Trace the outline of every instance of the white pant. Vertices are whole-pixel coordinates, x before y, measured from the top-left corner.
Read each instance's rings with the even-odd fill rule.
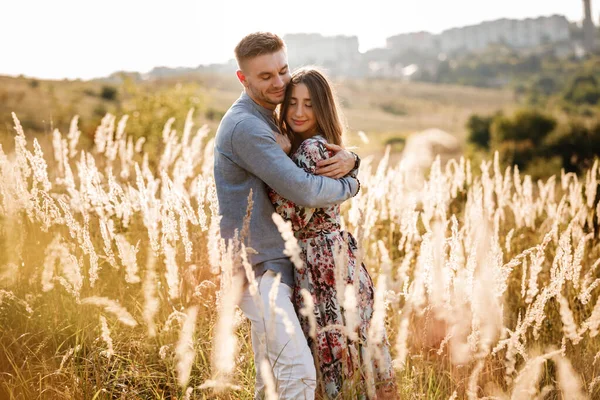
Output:
[[[287,333],[283,317],[275,313],[274,326],[270,321],[271,313],[269,299],[269,293],[276,276],[273,271],[267,270],[258,280],[259,296],[262,302],[264,311],[264,318],[247,288],[243,293],[240,305],[241,310],[251,322],[251,332],[256,372],[256,387],[255,394],[256,398],[261,398],[264,388],[264,384],[260,370],[261,363],[265,356],[264,352],[265,348],[276,382],[276,388],[280,399],[301,399],[314,400],[316,384],[316,372],[312,355],[299,323],[292,301],[292,289],[287,285],[280,282],[278,294],[275,300],[276,307],[284,311],[294,328],[295,333],[292,337]],[[266,346],[261,344],[261,338],[266,338]],[[273,326],[275,331],[268,330]]]

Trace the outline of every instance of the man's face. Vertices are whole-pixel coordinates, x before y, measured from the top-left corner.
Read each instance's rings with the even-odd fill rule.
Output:
[[[283,49],[274,53],[262,55],[245,61],[242,66],[242,70],[237,71],[238,78],[244,86],[249,96],[257,103],[266,108],[274,110],[278,104],[282,102],[284,98],[286,86],[290,82],[291,78],[287,61],[287,55]]]

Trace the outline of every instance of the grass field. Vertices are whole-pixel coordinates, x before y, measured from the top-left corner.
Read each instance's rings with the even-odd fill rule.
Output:
[[[254,372],[248,325],[230,301],[235,295],[235,281],[227,278],[241,248],[226,248],[219,240],[212,166],[212,132],[192,125],[194,118],[175,122],[184,129],[151,132],[162,144],[158,153],[149,153],[138,138],[130,138],[125,124],[109,114],[85,144],[77,128],[47,133],[45,148],[15,120],[16,130],[3,138],[0,156],[0,399],[252,399]],[[365,160],[360,173],[362,188],[358,195],[343,205],[344,225],[357,237],[381,300],[377,305],[391,340],[397,382],[402,398],[452,399],[463,398],[598,398],[600,394],[600,307],[598,165],[581,177],[569,174],[537,182],[489,159],[476,169],[469,161],[457,160],[444,166],[436,161],[425,175],[405,169],[385,156]],[[488,92],[445,87],[443,96],[433,86],[396,84],[387,98],[378,95],[387,83],[379,81],[341,84],[340,96],[349,103],[347,114],[351,124],[362,121],[359,110],[369,110],[381,128],[369,121],[368,135],[399,134],[431,125],[420,121],[412,107],[418,108],[424,120],[429,106],[443,129],[459,128],[463,107],[481,112],[509,102],[508,98],[491,91],[485,106],[476,99]],[[391,106],[397,114],[404,106],[408,115],[385,116],[398,122],[397,128],[370,105],[378,101],[399,103]],[[216,104],[228,104],[233,91],[218,82],[209,94]]]

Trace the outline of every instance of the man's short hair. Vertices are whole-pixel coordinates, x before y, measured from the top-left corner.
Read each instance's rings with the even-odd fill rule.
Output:
[[[267,32],[255,32],[246,36],[239,42],[235,48],[235,55],[239,68],[242,68],[242,63],[247,60],[266,54],[271,54],[285,48],[285,44],[279,36],[273,33]]]

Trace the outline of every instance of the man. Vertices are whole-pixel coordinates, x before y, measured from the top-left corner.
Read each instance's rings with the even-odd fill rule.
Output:
[[[274,208],[267,195],[266,184],[281,195],[299,205],[311,207],[324,207],[339,203],[355,195],[359,189],[358,181],[347,174],[358,166],[358,156],[335,145],[331,147],[337,154],[321,163],[320,176],[312,175],[297,167],[280,147],[279,143],[289,151],[290,143],[284,135],[279,134],[274,115],[275,108],[283,101],[286,87],[291,79],[284,42],[277,35],[259,32],[244,37],[236,47],[235,54],[239,69],[236,74],[244,89],[242,95],[225,114],[218,128],[215,141],[214,170],[221,219],[221,234],[226,240],[233,237],[236,231],[241,231],[249,193],[252,189],[254,202],[247,245],[258,253],[249,255],[257,278],[264,315],[260,312],[246,288],[239,306],[251,322],[252,342],[256,366],[260,367],[262,360],[267,357],[274,374],[280,399],[313,399],[316,385],[316,372],[311,354],[301,329],[291,300],[293,281],[293,264],[283,253],[284,243],[272,219]],[[282,278],[274,306],[283,311],[275,314],[275,332],[266,332],[267,327],[272,326],[269,293],[277,274]],[[256,395],[260,394],[264,387],[259,369],[256,375]],[[286,333],[284,319],[290,320],[296,332],[292,337]],[[266,340],[266,346],[260,344],[261,337]]]

